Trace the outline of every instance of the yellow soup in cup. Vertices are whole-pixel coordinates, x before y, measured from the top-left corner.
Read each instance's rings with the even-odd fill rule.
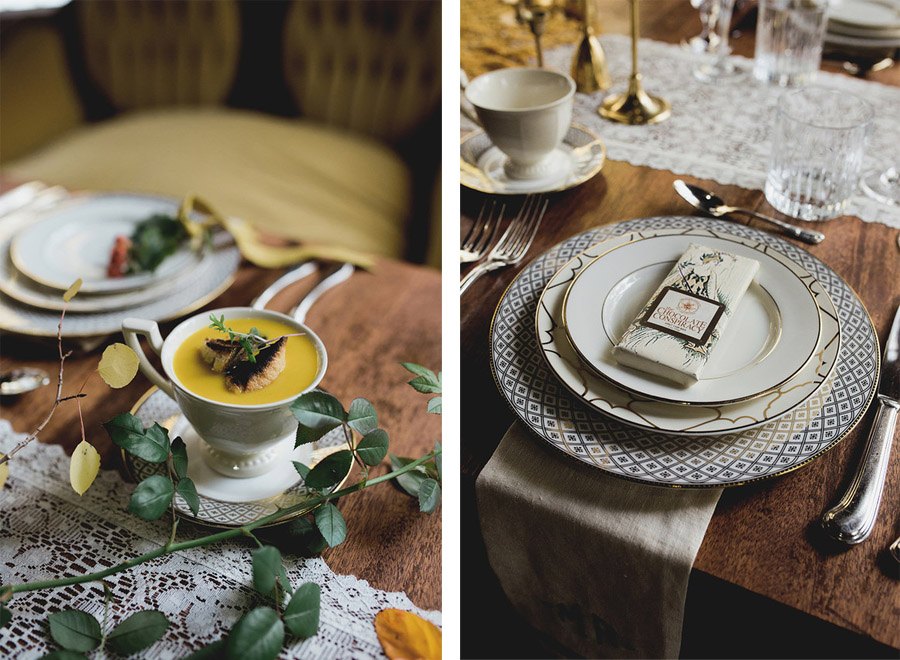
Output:
[[[300,395],[315,379],[319,366],[316,346],[308,336],[288,336],[286,342],[285,369],[275,380],[259,390],[242,392],[235,392],[227,389],[223,373],[213,371],[208,363],[201,357],[201,349],[208,339],[228,340],[228,335],[210,327],[198,330],[189,335],[177,348],[173,360],[174,374],[186,389],[201,397],[228,404],[251,405],[272,403]],[[262,336],[271,339],[296,333],[298,329],[276,319],[254,318],[228,318],[225,325],[237,332],[248,333],[254,326]]]

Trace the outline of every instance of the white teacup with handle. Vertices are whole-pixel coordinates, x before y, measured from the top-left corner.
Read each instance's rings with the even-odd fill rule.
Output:
[[[231,307],[204,312],[189,318],[174,328],[164,340],[155,321],[127,317],[121,324],[125,341],[138,354],[140,370],[147,378],[175,401],[186,418],[203,441],[203,459],[214,471],[230,477],[245,478],[260,476],[276,466],[277,461],[291,454],[298,422],[289,407],[298,396],[316,387],[324,376],[327,366],[327,353],[321,339],[306,326],[281,313],[244,307]],[[210,314],[225,317],[226,324],[229,319],[271,319],[285,324],[306,335],[315,347],[318,363],[314,378],[303,390],[284,399],[264,404],[235,404],[216,401],[193,392],[178,378],[174,366],[175,352],[190,335],[210,325]],[[146,337],[152,349],[160,357],[163,373],[158,372],[145,355],[139,342],[141,336]],[[280,377],[288,376],[291,368],[289,363]]]
[[[474,106],[479,120],[489,138],[509,158],[503,168],[508,178],[521,180],[540,179],[553,175],[564,164],[551,156],[561,143],[571,125],[574,96],[576,85],[572,78],[564,74],[540,68],[505,68],[485,73],[471,81],[465,88],[465,97]]]

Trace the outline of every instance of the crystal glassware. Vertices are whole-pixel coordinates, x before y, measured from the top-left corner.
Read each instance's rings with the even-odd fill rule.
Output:
[[[842,213],[847,201],[857,188],[866,141],[874,115],[873,107],[864,100],[844,92],[817,87],[812,87],[785,93],[780,97],[771,138],[771,155],[764,192],[769,203],[780,212],[799,219],[810,221],[828,220]]]
[[[808,84],[814,80],[821,61],[822,49],[827,23],[826,12],[829,0],[760,0],[756,36],[756,43],[753,74],[756,79],[784,86],[795,86]]]
[[[728,58],[731,51],[729,43],[729,37],[732,15],[736,0],[712,0],[709,10],[709,24],[713,29],[710,35],[710,44],[714,49],[712,54],[705,57],[694,69],[694,76],[703,82],[718,83],[738,80],[743,76],[743,72],[734,65]]]
[[[900,206],[900,164],[883,170],[877,170],[869,172],[862,178],[860,186],[865,194],[871,198],[884,204],[896,206]]]

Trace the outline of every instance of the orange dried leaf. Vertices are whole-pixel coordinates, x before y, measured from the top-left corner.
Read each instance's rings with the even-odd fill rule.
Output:
[[[384,609],[375,616],[375,627],[377,635],[385,653],[390,660],[439,660],[442,655],[442,631],[431,623],[413,613],[397,609]]]
[[[2,489],[8,477],[9,471],[8,462],[0,464],[0,489]],[[3,457],[3,454],[0,454],[0,457]]]

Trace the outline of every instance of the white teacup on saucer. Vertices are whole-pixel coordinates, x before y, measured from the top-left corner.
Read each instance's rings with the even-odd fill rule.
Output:
[[[189,318],[174,328],[164,341],[156,322],[128,317],[123,321],[122,328],[126,343],[138,354],[140,369],[149,380],[174,400],[190,424],[204,442],[203,458],[209,467],[226,476],[241,478],[255,477],[270,471],[283,457],[286,461],[293,451],[297,421],[290,409],[291,403],[301,394],[315,388],[324,376],[327,366],[327,355],[323,343],[312,330],[288,316],[276,312],[245,307],[231,307],[204,312]],[[193,392],[178,378],[174,368],[175,353],[184,340],[202,328],[209,326],[211,313],[228,319],[271,319],[279,321],[306,335],[315,346],[318,362],[314,378],[303,390],[279,401],[261,404],[233,404],[213,400]],[[144,353],[138,340],[139,336],[146,336],[151,347],[160,357],[164,375],[159,373]],[[283,376],[289,375],[289,363]]]
[[[490,139],[509,158],[504,165],[506,175],[512,179],[527,180],[542,179],[552,175],[565,159],[556,151],[571,125],[575,84],[568,75],[548,70],[536,68],[506,68],[486,73],[472,80],[465,89],[465,96],[474,107],[481,123]]]

